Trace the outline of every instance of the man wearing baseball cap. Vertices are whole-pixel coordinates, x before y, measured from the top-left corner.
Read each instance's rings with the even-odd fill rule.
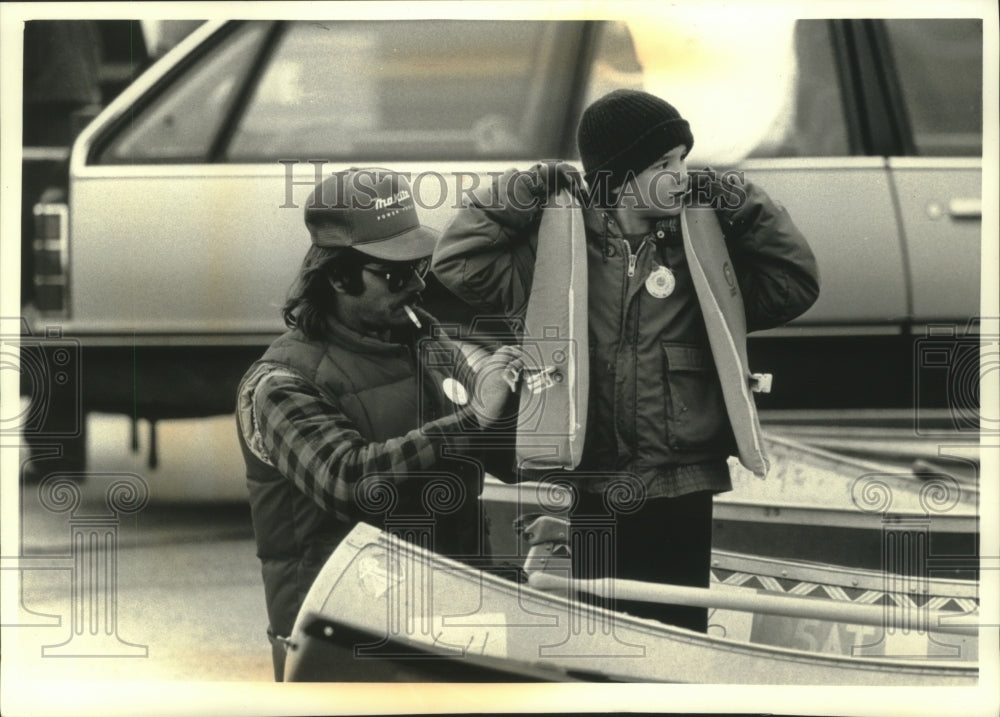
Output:
[[[590,366],[587,429],[578,476],[565,475],[578,491],[570,524],[612,519],[614,539],[595,555],[573,554],[575,577],[614,577],[708,588],[713,494],[733,489],[726,459],[735,454],[754,473],[767,473],[747,369],[734,355],[746,347],[746,332],[778,326],[802,314],[816,300],[820,285],[812,251],[784,209],[750,182],[726,184],[712,172],[688,173],[686,159],[694,143],[693,130],[674,105],[646,92],[621,88],[598,99],[584,111],[576,133],[586,187],[568,163],[542,163],[527,171],[510,171],[463,208],[440,238],[433,260],[435,274],[451,291],[483,311],[523,316],[530,300],[541,213],[551,196],[562,187],[578,190],[586,232]],[[706,609],[618,600],[607,606],[702,632],[708,627]],[[718,224],[695,243],[681,228],[686,216],[694,226]],[[683,212],[697,203],[701,219]],[[711,233],[711,260],[705,260],[710,243],[700,241]]]
[[[498,418],[511,392],[502,378],[503,369],[519,367],[515,349],[502,349],[487,360],[493,370],[473,374],[460,348],[434,329],[434,319],[416,305],[437,233],[421,225],[406,177],[382,168],[339,171],[315,187],[304,210],[312,242],[282,313],[288,329],[243,376],[237,395],[238,434],[246,465],[254,530],[262,568],[276,681],[282,679],[287,639],[304,596],[329,555],[357,522],[362,521],[390,530],[402,515],[412,537],[412,515],[429,516],[429,534],[423,537],[437,552],[473,562],[489,553],[478,501],[483,479],[482,463],[450,457],[470,454],[469,439]]]

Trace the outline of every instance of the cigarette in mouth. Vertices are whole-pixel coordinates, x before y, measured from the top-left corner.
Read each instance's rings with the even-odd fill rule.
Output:
[[[409,318],[418,329],[422,328],[422,324],[413,310],[408,304],[403,306]]]

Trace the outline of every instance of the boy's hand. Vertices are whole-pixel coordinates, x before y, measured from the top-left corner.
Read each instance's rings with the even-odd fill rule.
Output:
[[[548,160],[539,163],[526,170],[510,169],[502,176],[494,179],[492,197],[477,198],[483,210],[490,214],[499,208],[498,221],[519,231],[526,230],[540,219],[541,213],[550,203],[549,198],[565,188],[579,198],[582,194],[582,180],[576,169],[568,163],[557,160]]]
[[[712,208],[729,224],[733,223],[735,213],[741,209],[746,199],[748,189],[742,172],[729,171],[721,175],[709,166],[699,170],[689,171],[689,190],[686,198],[687,204],[702,208]]]
[[[580,192],[583,184],[582,179],[577,169],[567,162],[560,160],[545,160],[533,166],[531,170],[535,176],[535,191],[538,196],[552,196],[565,189],[569,191],[576,197]]]

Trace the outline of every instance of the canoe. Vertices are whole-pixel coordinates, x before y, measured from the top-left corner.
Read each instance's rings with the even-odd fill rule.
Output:
[[[961,615],[963,603],[955,602],[957,619],[942,618],[943,611],[922,604],[927,623],[905,622],[906,631],[936,632],[944,622],[952,622],[943,651],[898,657],[885,647],[882,654],[832,654],[817,626],[805,622],[798,630],[772,626],[755,634],[756,605],[769,614],[791,604],[820,615],[839,602],[786,596],[764,598],[741,577],[755,564],[721,554],[715,567],[723,585],[706,592],[729,609],[749,597],[751,617],[741,623],[724,612],[713,612],[711,631],[706,635],[607,610],[550,590],[543,590],[439,556],[364,524],[359,524],[329,558],[305,599],[290,640],[285,676],[287,681],[358,679],[358,673],[386,678],[386,663],[407,664],[403,679],[413,679],[425,665],[435,664],[435,674],[490,672],[490,664],[541,678],[727,684],[918,686],[970,686],[978,683],[978,667],[974,655],[975,613]],[[779,644],[785,631],[794,638],[809,635],[814,652]],[[974,593],[935,584],[933,589],[956,594],[940,596],[952,600],[974,600]],[[878,635],[858,631],[857,646],[875,644]],[[316,645],[339,643],[336,651],[318,650]],[[962,655],[944,654],[957,643]],[[757,642],[733,638],[742,631]],[[816,585],[843,583],[838,576]],[[800,569],[820,570],[808,565],[792,567],[798,576]],[[495,680],[507,673],[494,671]],[[868,604],[867,613],[880,607]]]
[[[891,548],[904,541],[920,545],[921,559],[937,577],[976,579],[979,550],[979,482],[964,480],[948,472],[905,470],[896,465],[851,457],[771,433],[766,439],[773,468],[765,480],[760,480],[732,461],[730,465],[734,491],[716,497],[716,521],[713,539],[715,547],[753,554],[832,563],[896,573],[907,558]]]
[[[768,557],[829,563],[871,570],[902,572],[902,562],[911,559],[894,549],[895,545],[915,543],[923,553],[922,559],[932,576],[976,580],[979,550],[979,485],[942,472],[917,474],[896,466],[839,454],[767,432],[764,441],[772,466],[766,479],[759,479],[731,458],[730,467],[734,490],[715,497],[713,540],[714,548]],[[488,476],[482,499],[493,526],[494,554],[523,555],[508,527],[519,515],[536,513],[565,514],[569,497],[555,482],[560,474],[552,473],[553,481],[504,484]]]
[[[975,663],[978,659],[978,638],[975,633],[957,634],[926,629],[932,614],[948,616],[947,622],[958,623],[978,614],[978,585],[975,581],[929,578],[925,576],[892,574],[803,561],[764,558],[714,549],[711,566],[711,582],[714,589],[751,591],[760,595],[789,596],[829,602],[831,606],[858,605],[882,607],[884,619],[880,624],[868,625],[853,623],[847,619],[835,619],[836,609],[825,619],[821,609],[806,617],[719,609],[709,611],[709,633],[738,640],[808,651],[849,656],[873,656],[914,659],[934,658]]]

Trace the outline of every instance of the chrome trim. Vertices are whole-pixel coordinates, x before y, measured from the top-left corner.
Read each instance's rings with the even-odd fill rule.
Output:
[[[947,213],[954,218],[971,219],[981,219],[982,215],[982,198],[961,197],[951,199],[948,203]]]
[[[884,335],[895,336],[904,334],[903,327],[899,324],[873,325],[831,325],[827,326],[819,325],[798,325],[793,322],[788,325],[762,331],[753,332],[749,334],[749,338],[805,337],[828,336],[880,336]]]
[[[910,334],[915,337],[936,340],[961,339],[965,337],[981,336],[983,341],[996,341],[996,333],[984,334],[980,320],[970,320],[970,316],[950,321],[946,319],[935,321],[921,321],[910,326]]]
[[[32,249],[37,250],[60,251],[64,249],[64,242],[59,239],[37,239],[32,240]]]
[[[978,170],[982,168],[983,162],[982,157],[907,157],[900,156],[887,158],[887,166],[891,169],[943,169]]]
[[[200,164],[196,163],[156,163],[129,165],[86,165],[74,168],[72,176],[90,179],[130,179],[154,177],[188,178],[277,177],[284,178],[287,166],[275,159],[273,162]],[[412,176],[427,173],[445,174],[450,180],[458,176],[483,175],[491,171],[502,172],[519,162],[529,163],[536,160],[529,157],[478,161],[472,169],[467,161],[455,160],[442,161],[428,160],[424,161],[412,160],[394,163],[393,170],[402,173],[410,172]],[[345,159],[314,157],[313,160],[325,160],[324,176],[341,169],[348,164],[362,166],[377,164],[385,161],[360,158],[349,160]],[[306,160],[301,160],[293,170],[293,177],[314,176],[315,167]]]
[[[66,160],[70,157],[71,151],[70,147],[27,146],[22,148],[21,153],[21,157],[22,161],[48,161],[61,162]]]
[[[230,347],[257,346],[266,347],[279,336],[280,332],[264,334],[193,334],[189,335],[169,334],[162,335],[152,334],[90,335],[69,332],[66,336],[80,342],[81,346],[106,347],[133,347],[137,346],[154,347]]]
[[[885,409],[852,409],[763,409],[759,411],[759,418],[762,424],[790,423],[800,427],[819,424],[826,427],[832,424],[840,426],[873,424],[883,430],[887,423],[912,427],[915,414],[914,408]],[[945,419],[951,417],[953,412],[948,407],[938,409],[920,409],[922,417]]]
[[[830,170],[843,169],[847,170],[868,169],[885,169],[887,164],[886,158],[869,156],[825,156],[821,157],[794,157],[772,158],[757,158],[744,160],[736,163],[734,168],[740,170]]]

